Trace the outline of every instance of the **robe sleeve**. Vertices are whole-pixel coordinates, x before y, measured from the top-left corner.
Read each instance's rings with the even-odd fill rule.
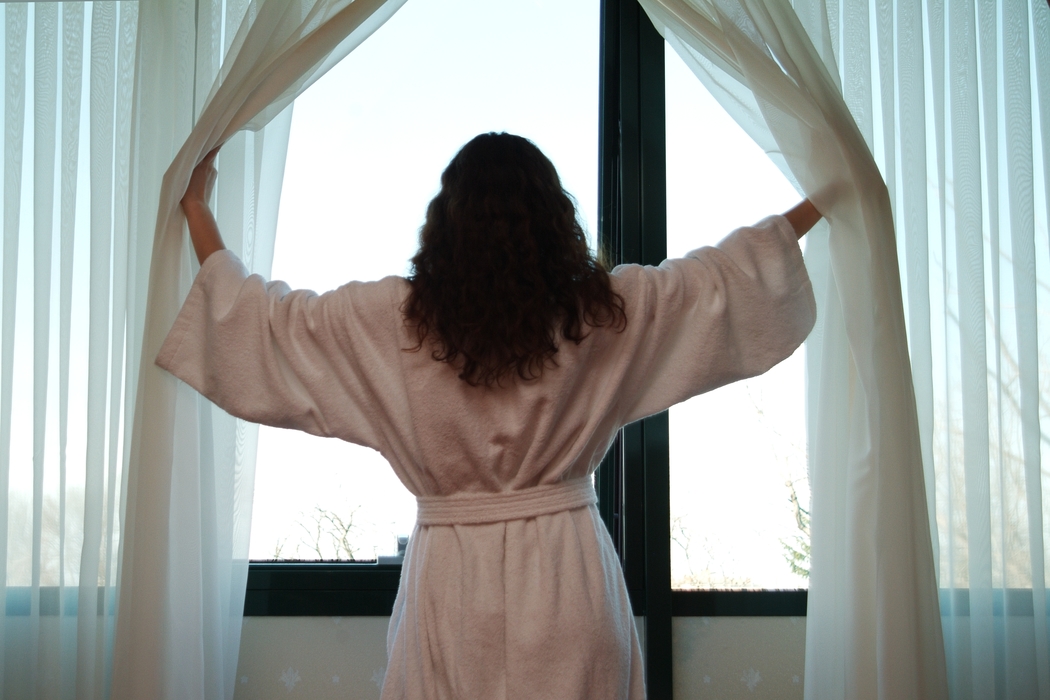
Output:
[[[735,230],[715,247],[705,247],[689,253],[682,259],[667,260],[658,267],[622,266],[612,271],[626,303],[627,322],[621,362],[627,362],[620,397],[621,422],[625,424],[656,413],[686,399],[725,384],[762,373],[790,355],[803,342],[815,323],[815,300],[794,229],[783,216],[773,216],[753,226]]]
[[[390,297],[390,286],[380,283],[353,283],[322,295],[306,290],[291,291],[284,282],[267,282],[258,275],[249,275],[240,260],[230,251],[218,251],[205,260],[155,362],[231,414],[256,423],[302,430],[316,435],[337,437],[377,449],[377,415],[383,411],[375,391],[377,384],[400,381],[391,370],[389,339],[378,339],[376,329],[391,328],[391,302],[383,304],[383,296]]]

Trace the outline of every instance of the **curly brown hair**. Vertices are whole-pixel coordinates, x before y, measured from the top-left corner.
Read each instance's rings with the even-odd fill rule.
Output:
[[[560,337],[579,344],[588,334],[588,327],[609,326],[622,331],[626,323],[623,298],[613,291],[607,271],[590,251],[571,196],[564,191],[554,165],[530,140],[504,132],[478,135],[461,148],[441,176],[441,189],[428,206],[417,253],[412,260],[411,291],[402,308],[407,323],[414,325],[419,344],[407,350],[417,351],[429,340],[433,358],[460,368],[459,377],[473,386],[500,385],[505,378],[538,379],[547,365],[554,366]]]

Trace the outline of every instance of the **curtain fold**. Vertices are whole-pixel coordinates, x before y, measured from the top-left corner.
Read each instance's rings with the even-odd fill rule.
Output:
[[[233,696],[246,575],[255,443],[254,428],[238,422],[153,365],[155,356],[189,288],[196,264],[190,252],[179,202],[194,165],[213,147],[224,144],[220,157],[215,209],[227,246],[242,256],[250,270],[266,273],[269,269],[292,99],[391,17],[404,0],[263,0],[226,4],[227,41],[221,40],[219,2],[195,10],[193,2],[142,5],[135,126],[139,143],[158,141],[173,150],[152,153],[149,173],[131,191],[133,225],[155,232],[151,241],[139,235],[134,280],[146,300],[134,319],[142,331],[142,346],[128,349],[138,364],[126,377],[136,388],[121,546],[120,593],[113,666],[113,698],[209,698]],[[201,47],[215,47],[228,42],[222,62]],[[149,39],[174,35],[174,40],[150,43]],[[197,72],[182,67],[197,60]],[[212,86],[202,101],[203,84]],[[201,73],[214,68],[214,79]]]
[[[806,698],[946,698],[945,666],[918,417],[910,367],[891,201],[891,194],[871,153],[889,132],[875,129],[875,115],[893,107],[892,96],[872,90],[871,61],[891,54],[871,45],[868,3],[799,3],[799,16],[787,3],[762,0],[640,0],[649,17],[709,90],[826,216],[827,221],[808,235],[807,259],[818,300],[819,320],[807,350],[812,547],[805,684]],[[877,11],[875,33],[884,36],[891,30],[892,8]],[[844,61],[841,75],[835,57]],[[848,49],[837,50],[839,38]]]

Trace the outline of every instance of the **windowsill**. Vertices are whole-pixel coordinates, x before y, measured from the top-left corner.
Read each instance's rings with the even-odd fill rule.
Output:
[[[254,563],[250,564],[244,611],[245,616],[387,616],[391,613],[401,574],[401,566],[397,564],[355,563]],[[807,613],[808,590],[675,590],[671,593],[673,617],[804,617]],[[993,616],[1031,617],[1034,613],[1031,589],[1010,589],[990,590]],[[970,591],[963,589],[940,589],[941,616],[968,616],[970,612]],[[14,589],[8,589],[8,615],[28,614],[28,588],[23,596],[13,596]],[[48,612],[43,612],[45,593],[42,589],[42,614],[55,614],[58,605],[48,605]],[[644,595],[633,595],[632,599],[644,600]],[[51,596],[57,601],[57,589]]]
[[[396,595],[401,573],[401,564],[357,563],[253,563],[249,565],[244,611],[244,616],[390,616]]]
[[[805,617],[807,610],[808,591],[804,589],[796,590],[673,590],[671,595],[672,599],[672,616],[679,617]]]
[[[401,566],[396,564],[356,563],[302,563],[254,562],[250,564],[244,611],[245,616],[387,616],[391,613],[401,574]],[[681,617],[753,616],[805,617],[807,592],[803,590],[728,591],[672,591],[672,616]],[[635,614],[645,614],[637,605],[645,596],[633,595],[635,602]]]

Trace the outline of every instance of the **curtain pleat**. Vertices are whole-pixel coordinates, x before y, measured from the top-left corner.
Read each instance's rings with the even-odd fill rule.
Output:
[[[1006,669],[997,669],[997,679],[1005,680],[1005,690],[998,697],[1015,697],[1028,692],[1025,685],[1038,689],[1039,697],[1050,698],[1050,655],[1046,609],[1044,521],[1042,483],[1040,402],[1037,277],[1034,177],[1034,133],[1029,6],[1024,2],[1005,2],[1002,11],[1003,32],[1004,124],[1012,267],[1014,312],[1016,333],[1015,350],[997,353],[997,360],[1009,360],[1010,353],[1016,358],[1017,384],[1015,404],[1021,434],[1011,440],[1016,457],[1004,462],[1000,479],[1000,509],[1016,507],[1025,514],[1016,525],[1008,522],[1000,528],[1002,555],[1002,588],[1031,588],[1033,620],[1042,623],[1033,625],[1031,635],[1024,632],[1028,622],[1006,612],[1005,621],[1007,639],[1028,639],[1006,655]],[[1008,555],[1015,549],[1027,563],[1027,576],[1010,571]],[[1022,655],[1032,655],[1036,661],[1033,675]],[[996,387],[1014,394],[999,374]],[[1050,132],[1043,132],[1042,139],[1050,139]],[[1000,454],[1006,441],[1000,438]],[[1048,12],[1046,5],[1036,11]]]
[[[5,29],[4,99],[5,107],[4,132],[4,189],[2,306],[0,320],[0,534],[2,542],[9,542],[9,536],[12,410],[15,326],[15,310],[18,266],[25,103],[25,55],[28,27],[28,8],[23,5],[6,5],[4,9]],[[1,585],[0,593],[0,633],[6,642],[8,628],[6,611],[8,607],[7,585]],[[9,580],[8,556],[0,557],[0,583]],[[5,689],[8,674],[6,658],[0,660],[0,681]]]
[[[1035,626],[1035,659],[1050,660],[1050,610],[1047,593],[1048,577],[1045,573],[1041,581],[1038,576],[1039,571],[1047,572],[1047,554],[1050,545],[1050,480],[1044,467],[1042,476],[1030,465],[1026,473],[1027,506],[1030,513],[1040,515],[1029,520],[1030,536],[1033,542],[1032,551],[1033,620],[1047,620],[1047,625]],[[1042,178],[1043,221],[1050,221],[1050,110],[1050,13],[1034,6],[1031,9],[1031,19],[1035,82],[1038,86],[1036,101],[1037,123],[1040,130],[1041,149],[1038,153],[1041,167],[1037,172]],[[1050,689],[1050,662],[1037,668],[1039,689]],[[1050,369],[1045,362],[1040,362],[1038,379],[1040,388],[1045,385],[1045,378]],[[1039,431],[1040,464],[1042,468],[1042,449],[1046,442]],[[1049,301],[1045,296],[1041,306],[1037,297],[1037,311]],[[1047,336],[1045,323],[1040,340],[1044,343]],[[1045,408],[1041,408],[1040,417],[1046,416]],[[1041,494],[1041,504],[1035,494]]]
[[[73,263],[77,185],[77,167],[80,142],[80,125],[82,88],[84,9],[81,3],[70,3],[61,7],[62,47],[60,60],[61,70],[61,151],[58,161],[60,171],[59,274],[59,404],[58,408],[59,510],[58,536],[59,568],[58,594],[60,602],[66,600],[68,586],[72,583],[67,576],[67,569],[72,563],[67,552],[67,533],[75,524],[75,519],[68,516],[68,461],[70,364],[73,279]],[[75,690],[76,659],[63,654],[60,672],[61,695],[71,696]],[[64,614],[60,624],[60,645],[65,645],[72,632]]]
[[[138,3],[125,3],[121,8],[117,39],[119,48],[116,80],[114,204],[112,318],[111,324],[110,399],[110,416],[132,415],[127,405],[133,392],[126,391],[131,384],[125,376],[130,354],[128,337],[138,335],[127,326],[129,297],[129,252],[136,237],[129,236],[130,206],[130,161],[132,150],[132,104],[138,23]],[[94,690],[95,697],[105,697],[111,686],[112,656],[115,627],[116,596],[107,594],[116,590],[119,534],[118,520],[121,516],[117,495],[125,485],[125,461],[129,451],[127,443],[131,431],[125,429],[125,421],[111,420],[109,428],[109,449],[106,482],[106,500],[103,507],[105,534],[99,559],[103,579],[113,584],[98,604],[100,623],[95,632],[94,670],[91,681],[85,677],[82,687]]]
[[[88,297],[89,315],[87,361],[87,418],[86,473],[84,496],[84,553],[80,565],[77,629],[77,650],[90,650],[96,645],[98,626],[96,587],[86,584],[100,580],[98,552],[102,546],[106,451],[114,449],[107,423],[110,355],[119,351],[110,346],[112,256],[113,252],[113,209],[114,127],[117,6],[113,3],[98,3],[93,6],[90,49],[91,60],[89,91],[90,244]],[[77,651],[77,687],[87,690],[96,688],[96,655]]]
[[[924,70],[925,43],[921,2],[910,0],[896,4],[897,21],[895,27],[897,102],[897,112],[884,112],[892,117],[897,131],[892,147],[900,149],[899,168],[899,194],[895,205],[897,233],[904,259],[902,273],[905,302],[909,321],[909,348],[919,427],[919,432],[930,532],[936,532],[936,487],[933,456],[933,370],[930,290],[928,280],[931,242],[927,235],[929,211],[927,193],[928,183],[926,163],[927,143],[927,113]],[[932,538],[934,561],[938,560],[938,539]]]
[[[33,354],[32,389],[34,397],[47,397],[50,359],[50,322],[56,120],[57,54],[57,8],[52,4],[39,6],[34,13],[33,148]],[[45,650],[40,643],[40,601],[41,567],[44,542],[44,463],[46,439],[47,398],[33,401],[32,426],[32,535],[30,607],[28,647],[38,652],[29,657],[29,676],[34,687],[39,683],[39,655]]]
[[[963,487],[965,492],[967,534],[971,545],[967,566],[971,639],[970,656],[975,675],[974,698],[990,698],[996,695],[989,682],[994,679],[992,592],[990,469],[988,432],[989,410],[985,300],[984,247],[982,217],[981,164],[977,83],[977,53],[975,14],[972,2],[951,2],[947,16],[950,137],[946,164],[951,170],[953,187],[944,195],[952,205],[946,227],[945,270],[950,270],[949,261],[954,260],[955,280],[946,279],[947,284],[956,283],[958,291],[948,312],[957,317],[959,363],[961,384],[958,401],[948,400],[949,421],[962,424]]]

